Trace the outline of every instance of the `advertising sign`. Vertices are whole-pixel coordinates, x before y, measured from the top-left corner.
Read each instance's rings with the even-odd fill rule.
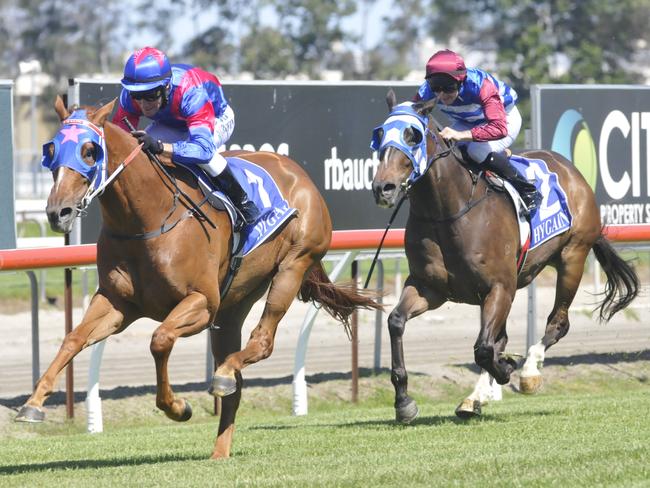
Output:
[[[608,85],[536,85],[531,88],[533,133],[534,147],[554,150],[569,159],[581,172],[595,193],[603,224],[614,225],[650,224],[650,86]]]
[[[235,113],[235,130],[225,149],[267,150],[289,156],[304,168],[318,187],[329,208],[335,230],[383,229],[393,210],[376,207],[371,191],[371,183],[379,161],[377,156],[369,147],[372,130],[387,118],[388,112],[385,97],[389,88],[393,88],[399,101],[411,100],[418,86],[413,83],[379,83],[359,82],[325,83],[240,82],[236,83],[224,83],[224,92]],[[100,82],[94,81],[72,80],[69,92],[71,101],[83,104],[105,103],[120,94],[120,85],[114,81]],[[82,222],[82,242],[95,242],[99,231],[99,213],[95,207]],[[405,205],[393,227],[404,227],[408,210]]]
[[[13,100],[12,96],[13,82],[8,80],[0,80],[0,172],[1,176],[0,181],[0,222],[0,249],[11,249],[16,248],[16,231],[14,199],[15,201],[14,180],[13,147]]]

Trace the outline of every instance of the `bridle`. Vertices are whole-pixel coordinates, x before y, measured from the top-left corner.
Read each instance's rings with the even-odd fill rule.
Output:
[[[462,158],[458,156],[458,146],[455,144],[451,144],[446,140],[440,137],[439,134],[443,127],[435,118],[433,114],[429,114],[429,120],[436,128],[436,133],[429,127],[426,128],[425,137],[429,135],[437,142],[436,146],[442,146],[446,149],[434,153],[428,161],[423,175],[427,173],[431,168],[434,162],[451,154],[457,162],[467,171],[471,178],[472,184],[469,196],[464,206],[456,213],[447,217],[437,219],[429,217],[423,217],[415,216],[420,220],[436,224],[443,223],[449,223],[457,220],[466,214],[488,197],[489,191],[487,187],[485,194],[476,200],[473,200],[478,183],[479,177],[467,167]],[[407,180],[402,185],[404,190],[404,194],[402,198],[407,198],[410,190],[413,184]]]
[[[194,217],[200,222],[207,222],[212,228],[216,229],[216,226],[200,207],[208,200],[207,196],[198,204],[180,188],[174,175],[167,171],[155,154],[148,150],[144,152],[148,157],[150,161],[172,186],[173,200],[172,206],[159,227],[152,231],[134,234],[119,234],[106,229],[107,234],[113,238],[120,240],[146,240],[157,237],[170,231],[178,224],[182,221],[188,218]],[[142,144],[139,144],[133,151],[125,161],[113,172],[107,181],[109,183],[114,180],[117,176],[126,166],[135,155],[140,151]],[[176,210],[180,200],[188,209],[177,219],[171,223],[168,222]],[[130,130],[135,130],[126,117],[122,119]]]
[[[469,170],[463,163],[462,159],[458,157],[455,151],[456,145],[449,144],[447,141],[439,137],[439,133],[442,129],[442,125],[438,122],[432,114],[428,114],[428,120],[436,126],[437,132],[432,131],[428,125],[425,129],[424,137],[430,136],[439,143],[435,146],[444,146],[443,150],[434,153],[427,161],[425,169],[422,173],[423,176],[428,173],[435,162],[451,154],[462,167],[468,171],[472,181],[472,185],[469,197],[464,207],[454,215],[440,219],[422,218],[415,216],[419,219],[427,222],[436,224],[453,222],[463,216],[480,203],[488,196],[489,187],[483,196],[477,200],[472,202],[478,181],[478,176]],[[410,177],[401,183],[402,195],[398,201],[385,229],[372,262],[364,285],[364,290],[368,287],[376,262],[382,249],[385,238],[395,219],[403,203],[408,197],[411,189],[415,182],[410,180]],[[394,147],[390,147],[386,150],[393,150],[402,151]],[[383,154],[384,159],[388,154]]]

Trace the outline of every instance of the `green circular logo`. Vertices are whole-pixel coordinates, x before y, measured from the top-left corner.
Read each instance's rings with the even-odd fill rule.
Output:
[[[595,191],[598,174],[598,163],[596,150],[592,135],[587,124],[580,113],[572,108],[564,112],[558,121],[554,133],[551,149],[561,154],[566,158],[573,162],[574,166],[579,170],[594,192]]]

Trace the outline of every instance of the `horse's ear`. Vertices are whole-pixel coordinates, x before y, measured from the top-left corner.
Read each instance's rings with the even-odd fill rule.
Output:
[[[390,88],[386,96],[386,101],[388,106],[389,112],[390,113],[397,102],[396,95],[392,88]]]
[[[424,116],[428,116],[434,108],[438,101],[437,97],[423,102],[419,102],[413,105],[413,109],[418,113]]]
[[[69,117],[70,114],[66,107],[66,105],[63,99],[60,95],[57,95],[55,101],[54,106],[55,110],[61,121],[62,121]]]
[[[101,127],[103,126],[108,117],[112,112],[117,99],[115,97],[112,101],[103,106],[95,112],[90,117],[91,121],[95,124]]]

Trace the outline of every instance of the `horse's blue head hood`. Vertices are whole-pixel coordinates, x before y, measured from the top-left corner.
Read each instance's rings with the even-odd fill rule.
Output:
[[[404,102],[394,107],[383,125],[374,128],[370,148],[376,151],[381,151],[388,147],[394,147],[404,153],[411,160],[414,170],[409,180],[415,181],[426,171],[427,163],[427,152],[426,139],[428,118],[415,111],[413,102]],[[405,130],[410,129],[420,134],[417,144],[408,144],[405,139]]]
[[[66,119],[62,122],[62,126],[52,140],[43,145],[42,166],[52,171],[61,166],[68,167],[81,174],[90,182],[92,187],[98,187],[105,178],[105,167],[104,160],[105,156],[103,130],[88,120],[86,110],[80,109],[75,111]],[[96,156],[94,165],[90,166],[83,161],[81,152],[82,146],[87,142],[91,142],[95,146]],[[50,144],[54,145],[53,155],[50,156]]]

